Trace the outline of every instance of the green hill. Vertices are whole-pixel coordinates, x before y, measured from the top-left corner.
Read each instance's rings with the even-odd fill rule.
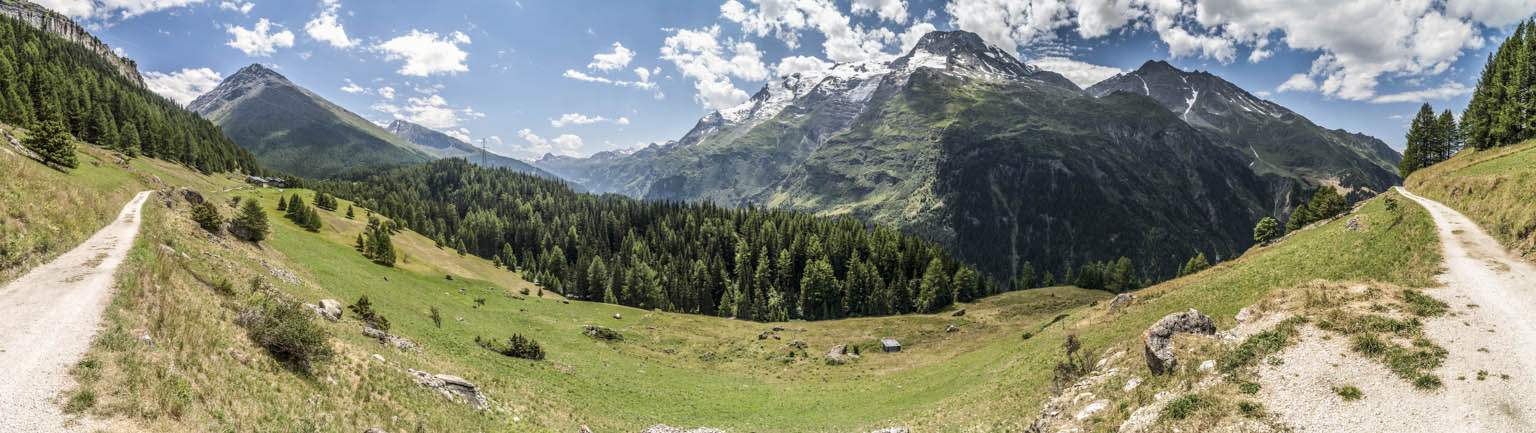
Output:
[[[1528,257],[1536,253],[1536,206],[1530,205],[1536,194],[1536,140],[1481,150],[1468,147],[1451,159],[1414,172],[1404,183],[1412,191],[1450,206],[1477,222],[1486,231],[1503,242],[1505,246]]]

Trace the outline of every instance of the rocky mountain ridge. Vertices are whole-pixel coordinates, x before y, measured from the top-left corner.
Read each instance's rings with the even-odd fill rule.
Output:
[[[437,158],[462,158],[472,163],[484,166],[506,168],[514,171],[552,179],[559,179],[559,177],[517,159],[478,148],[457,138],[436,130],[412,122],[397,119],[390,123],[384,130],[420,147]]]
[[[18,19],[38,28],[49,32],[69,41],[82,45],[113,65],[122,76],[143,88],[145,83],[134,61],[117,55],[108,45],[86,31],[71,19],[37,4],[21,0],[0,0],[0,15]]]

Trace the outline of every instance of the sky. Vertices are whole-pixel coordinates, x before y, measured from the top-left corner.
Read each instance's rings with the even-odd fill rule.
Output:
[[[1166,60],[1180,69],[1208,71],[1300,113],[1324,127],[1367,133],[1401,150],[1409,121],[1423,103],[1461,113],[1489,54],[1521,22],[1536,13],[1536,0],[610,0],[242,0],[33,0],[73,18],[140,67],[150,88],[184,105],[245,65],[261,62],[294,82],[376,123],[409,120],[514,157],[533,160],[545,154],[584,156],[600,151],[630,149],[680,138],[705,114],[742,103],[776,76],[845,62],[888,61],[909,49],[924,33],[934,30],[968,30],[1028,63],[1062,73],[1082,87],[1153,60]]]

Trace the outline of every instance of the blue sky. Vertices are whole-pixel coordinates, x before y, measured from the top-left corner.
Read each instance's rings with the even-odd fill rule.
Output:
[[[429,2],[386,0],[43,0],[39,3],[77,18],[97,36],[137,62],[155,90],[185,103],[245,65],[262,62],[291,80],[373,121],[408,119],[475,142],[487,138],[493,151],[531,159],[546,153],[581,155],[679,138],[707,112],[739,103],[781,73],[852,61],[883,61],[900,54],[927,30],[966,29],[1032,63],[1061,72],[1082,86],[1150,60],[1167,60],[1180,69],[1211,71],[1254,93],[1294,109],[1323,126],[1364,132],[1401,148],[1408,120],[1424,101],[1460,113],[1487,55],[1519,21],[1536,13],[1536,0],[1293,0],[794,0],[604,1],[478,0]]]

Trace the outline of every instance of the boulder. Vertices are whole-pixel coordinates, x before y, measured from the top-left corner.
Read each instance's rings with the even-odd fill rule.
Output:
[[[960,328],[954,325],[949,325],[946,329],[945,333],[951,333],[960,331]]]
[[[194,204],[200,204],[204,202],[204,197],[198,192],[194,190],[186,188],[181,188],[179,192],[187,202]]]
[[[1177,333],[1190,333],[1200,335],[1213,335],[1216,330],[1213,320],[1209,317],[1192,309],[1188,311],[1170,314],[1166,316],[1144,332],[1142,337],[1146,361],[1150,371],[1154,374],[1160,374],[1171,372],[1177,362],[1173,355],[1171,337]]]
[[[764,340],[769,338],[773,335],[771,331],[766,331],[759,334],[758,337],[759,340]]]
[[[489,407],[488,400],[476,385],[456,376],[443,374],[432,374],[422,371],[412,369],[408,370],[418,385],[436,390],[448,397],[454,401],[468,404],[478,410],[483,410]]]
[[[848,353],[847,348],[847,344],[839,344],[834,346],[826,353],[824,357],[829,364],[841,365],[853,359],[858,358],[858,355]]]
[[[1128,305],[1134,301],[1135,297],[1127,293],[1122,293],[1116,295],[1109,304],[1109,308],[1115,308]]]
[[[362,329],[362,335],[378,340],[381,344],[388,345],[400,350],[412,350],[421,351],[420,346],[407,338],[392,335],[371,327],[364,326]]]
[[[904,427],[892,427],[888,428],[872,431],[868,433],[909,433],[908,429]]]
[[[801,340],[793,340],[784,347],[796,349],[803,349],[809,346],[805,341]]]
[[[337,300],[331,299],[321,299],[319,305],[321,315],[333,322],[337,321],[342,317],[343,311],[342,304]]]
[[[1074,415],[1074,419],[1080,421],[1084,420],[1092,416],[1096,413],[1106,408],[1110,402],[1106,399],[1099,399],[1090,403]]]
[[[613,317],[616,320],[621,320],[622,318],[621,314],[617,313],[615,313]]]
[[[952,317],[960,317],[965,316],[966,312],[965,308],[960,310],[952,314]]]
[[[1234,317],[1235,320],[1240,323],[1245,323],[1251,321],[1257,317],[1257,313],[1252,310],[1252,307],[1243,307]]]
[[[1346,221],[1345,232],[1361,232],[1366,231],[1360,215],[1356,215]]]

